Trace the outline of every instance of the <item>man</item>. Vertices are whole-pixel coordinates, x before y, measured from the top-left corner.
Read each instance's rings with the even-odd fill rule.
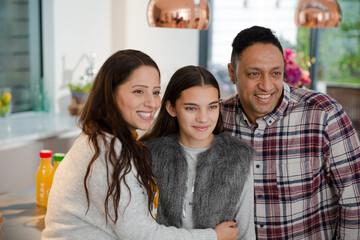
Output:
[[[255,222],[257,239],[360,239],[360,154],[359,139],[351,122],[339,103],[327,95],[305,89],[291,87],[283,82],[284,71],[283,48],[270,29],[254,26],[240,32],[234,40],[231,61],[228,65],[229,75],[238,92],[221,102],[224,119],[225,129],[229,133],[242,139],[254,147],[256,154],[254,164],[255,209]]]

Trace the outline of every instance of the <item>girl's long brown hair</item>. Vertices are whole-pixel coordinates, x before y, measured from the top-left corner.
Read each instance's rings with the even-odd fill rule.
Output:
[[[108,184],[107,194],[104,202],[104,206],[106,217],[106,223],[109,217],[114,224],[117,222],[121,188],[122,181],[128,189],[131,197],[130,189],[126,182],[125,177],[131,170],[132,160],[137,171],[137,178],[139,182],[146,190],[148,197],[148,206],[149,212],[151,212],[154,195],[152,188],[155,184],[152,172],[152,164],[150,151],[145,146],[138,142],[129,129],[118,108],[115,97],[115,92],[119,86],[127,81],[131,73],[138,68],[145,65],[154,67],[160,73],[158,66],[149,56],[140,51],[130,49],[116,52],[106,60],[95,78],[86,103],[83,109],[79,120],[83,133],[89,137],[89,142],[94,146],[94,154],[87,167],[84,184],[87,200],[88,210],[90,206],[89,191],[87,184],[88,180],[91,176],[91,167],[99,156],[104,153],[107,172],[107,180]],[[115,143],[118,138],[122,145],[120,155],[116,154]],[[113,218],[109,212],[109,202],[112,199],[115,217]],[[100,148],[101,144],[105,146],[105,152],[101,153]],[[110,171],[110,165],[114,171]],[[109,135],[111,140],[108,140]]]

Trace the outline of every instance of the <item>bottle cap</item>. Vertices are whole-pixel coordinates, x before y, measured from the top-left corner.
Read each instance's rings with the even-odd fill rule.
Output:
[[[51,158],[52,156],[52,151],[50,150],[41,150],[40,153],[40,158]]]
[[[65,156],[65,153],[55,153],[54,156],[54,161],[62,161]]]

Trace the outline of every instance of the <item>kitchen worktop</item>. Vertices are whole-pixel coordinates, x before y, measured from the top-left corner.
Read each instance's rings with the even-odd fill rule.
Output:
[[[37,206],[35,202],[35,188],[31,188],[22,191],[9,193],[0,195],[0,212],[3,217],[3,223],[0,232],[0,239],[7,240],[37,240],[41,239],[41,233],[44,227],[44,219],[46,211],[46,208]]]
[[[24,112],[22,113],[16,113],[9,116],[0,118],[0,150],[16,146],[30,142],[56,136],[63,134],[71,134],[75,135],[80,133],[80,128],[76,125],[77,118],[68,114],[67,112],[61,113],[33,112]]]

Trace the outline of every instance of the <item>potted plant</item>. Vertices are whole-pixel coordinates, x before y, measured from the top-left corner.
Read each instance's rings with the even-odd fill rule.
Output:
[[[91,88],[93,80],[96,74],[95,63],[96,52],[91,52],[89,56],[87,55],[83,55],[80,59],[78,63],[85,59],[89,60],[89,66],[85,69],[85,73],[75,82],[69,82],[68,86],[71,92],[72,103],[69,106],[69,111],[70,115],[74,116],[79,115],[83,106],[86,101],[88,93]]]
[[[70,88],[72,101],[70,105],[69,106],[69,111],[70,115],[75,116],[79,115],[81,111],[83,106],[86,101],[88,93],[92,85],[92,77],[90,77],[86,74],[81,77],[79,82],[77,83],[69,83],[68,86]]]

